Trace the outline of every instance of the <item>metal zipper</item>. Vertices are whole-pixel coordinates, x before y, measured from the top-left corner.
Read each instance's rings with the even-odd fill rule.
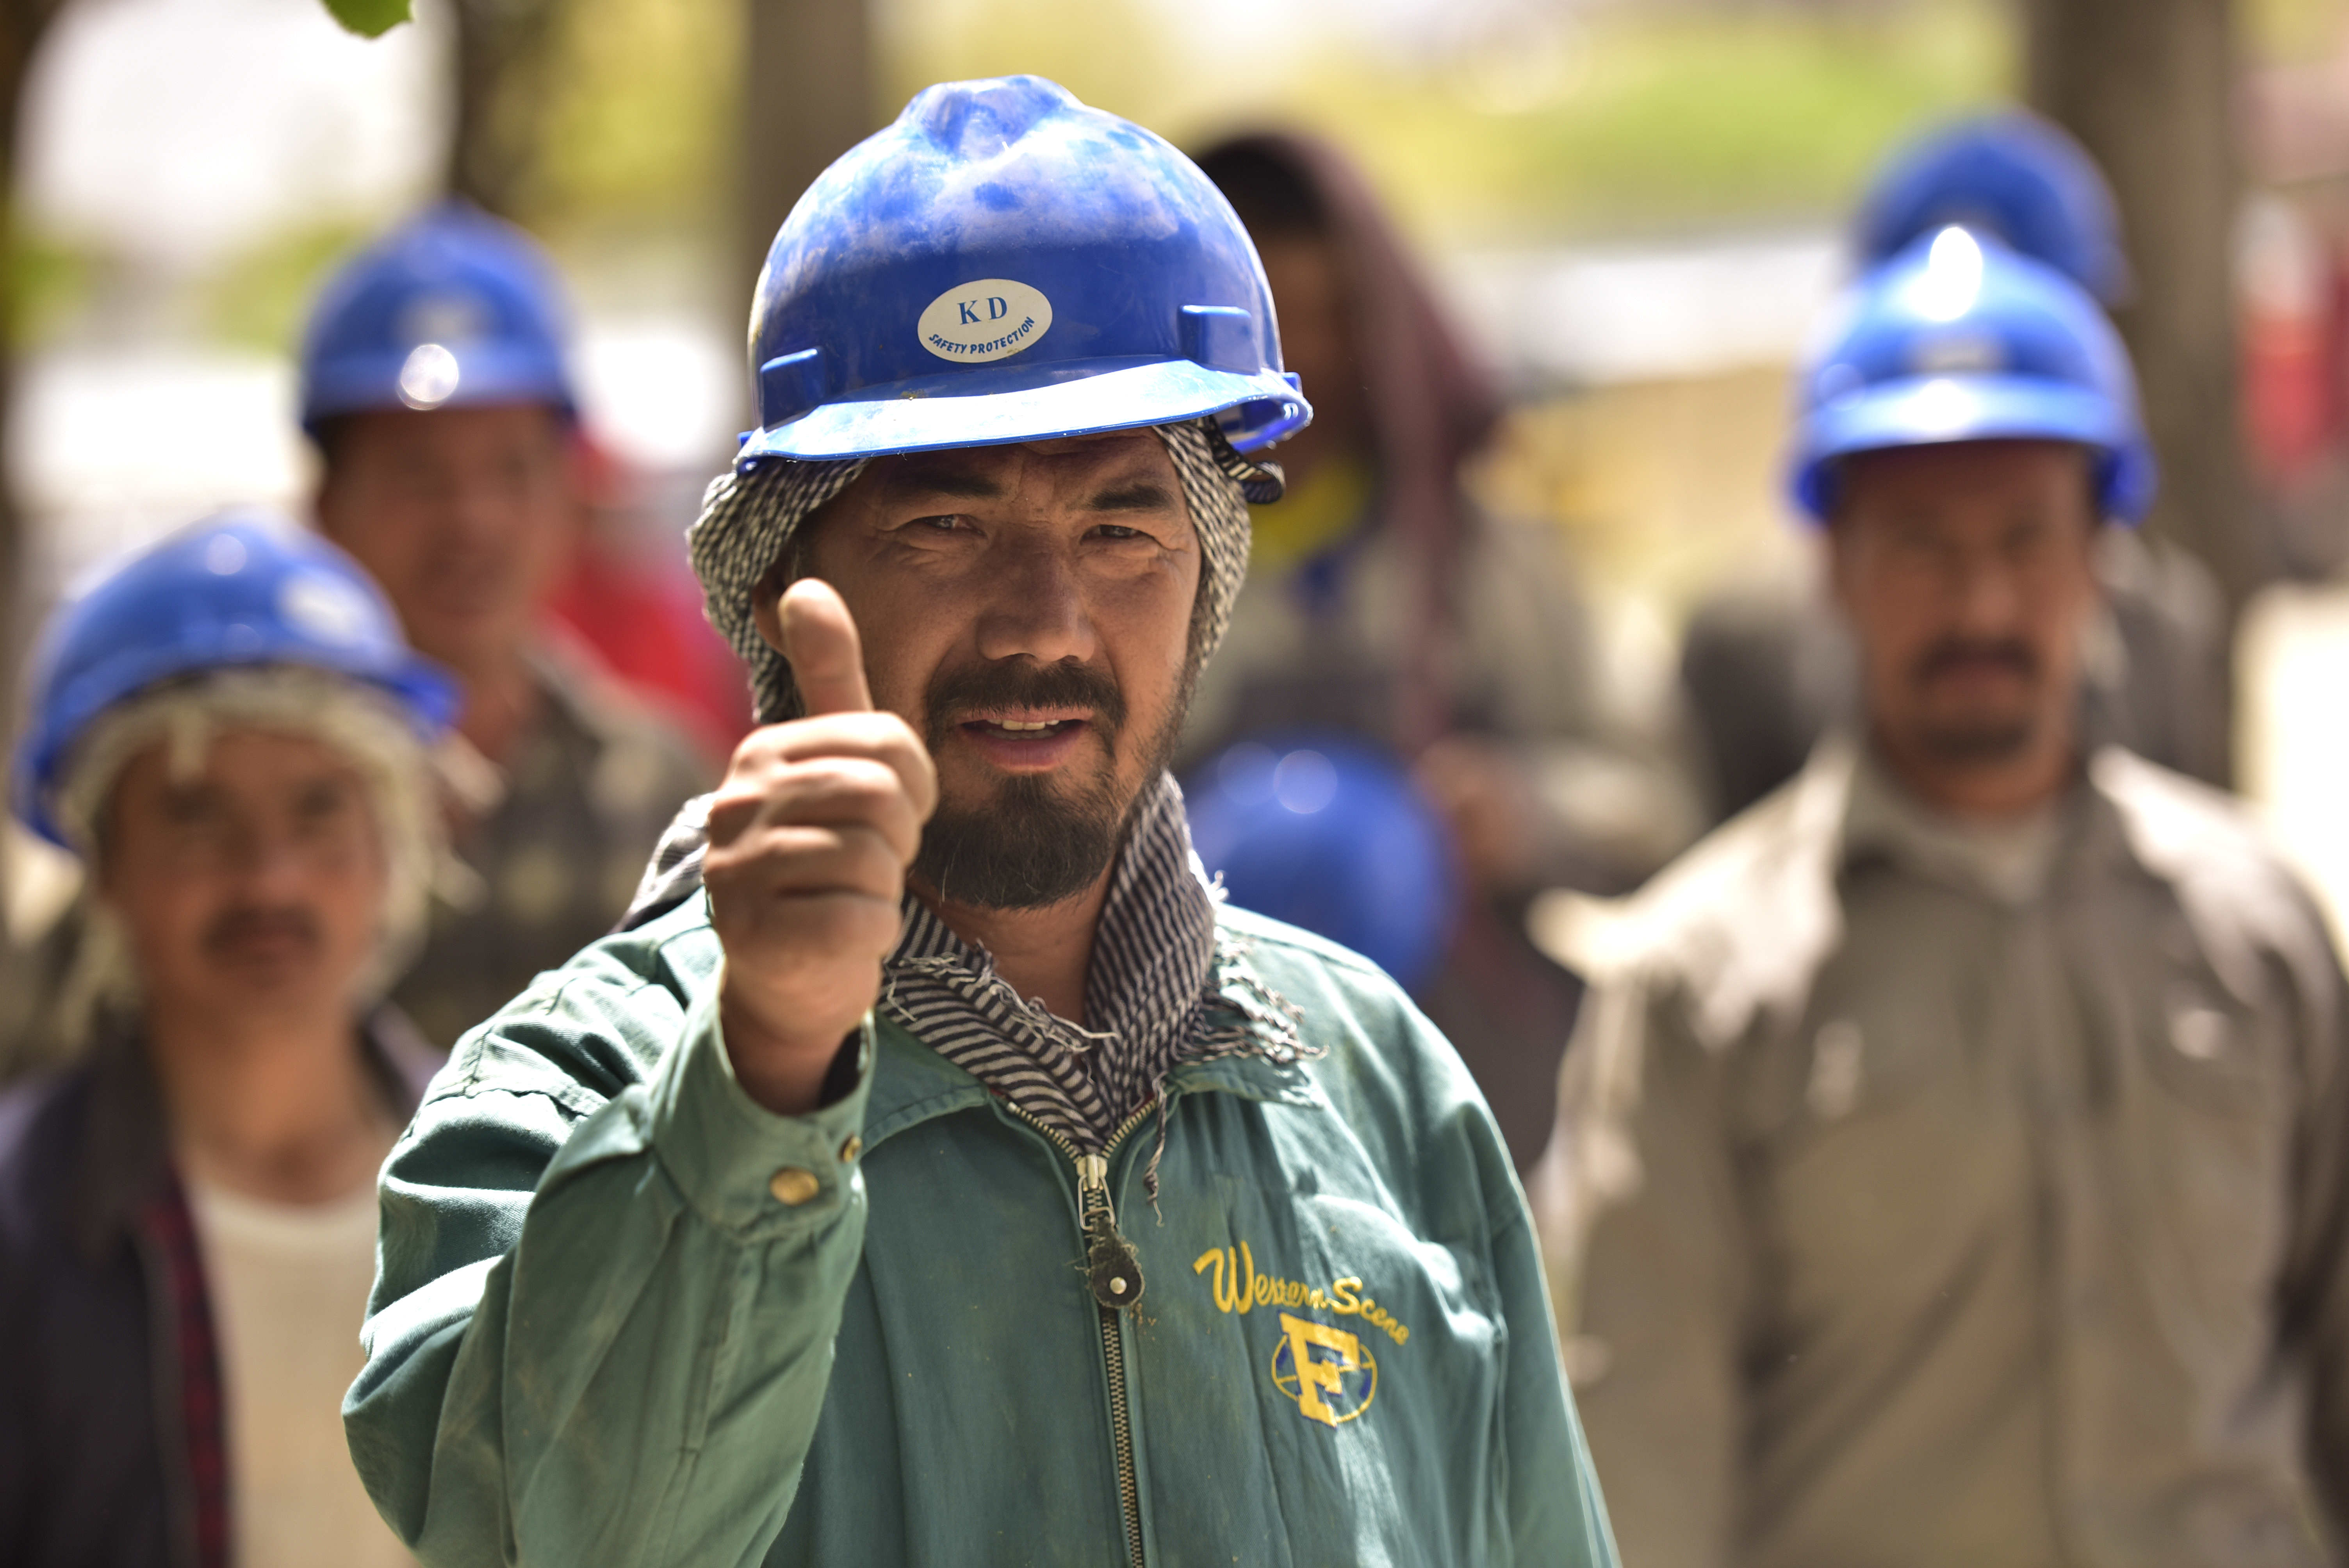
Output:
[[[1003,1106],[1033,1127],[1072,1161],[1078,1175],[1081,1215],[1087,1246],[1087,1276],[1095,1299],[1110,1395],[1112,1445],[1121,1503],[1133,1568],[1143,1568],[1143,1557],[1137,1472],[1133,1454],[1129,1397],[1123,1363],[1122,1312],[1140,1300],[1144,1284],[1133,1250],[1119,1233],[1106,1180],[1109,1159],[1125,1138],[1147,1118],[1156,1102],[1143,1105],[1112,1133],[1100,1154],[1082,1154],[1072,1140],[1006,1099]]]

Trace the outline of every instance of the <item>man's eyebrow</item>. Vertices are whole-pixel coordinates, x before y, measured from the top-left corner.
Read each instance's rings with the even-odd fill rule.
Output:
[[[935,495],[968,500],[999,500],[1004,493],[1001,484],[978,470],[948,461],[914,459],[904,464],[891,479],[890,489],[900,495]]]
[[[1151,511],[1165,510],[1177,504],[1175,494],[1164,481],[1153,477],[1141,477],[1113,483],[1096,492],[1088,503],[1089,510],[1096,511]]]

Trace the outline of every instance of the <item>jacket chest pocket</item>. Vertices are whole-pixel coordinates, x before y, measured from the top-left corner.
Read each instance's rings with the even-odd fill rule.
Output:
[[[2201,1319],[2230,1333],[2265,1313],[2284,1244],[2296,1082],[2284,1011],[2246,1007],[2212,983],[2189,978],[2175,984],[2140,1020],[2128,1045],[2128,1059],[2141,1068],[2134,1095],[2124,1092],[2119,1123],[2137,1191],[2146,1194],[2142,1228],[2160,1247],[2152,1263],[2201,1308]]]
[[[1423,1238],[1375,1201],[1325,1191],[1275,1193],[1217,1178],[1224,1226],[1200,1233],[1195,1255],[1172,1260],[1167,1295],[1180,1297],[1180,1313],[1214,1337],[1236,1329],[1245,1339],[1267,1410],[1330,1429],[1369,1418],[1371,1407],[1419,1403],[1407,1386],[1429,1381],[1439,1390],[1485,1382],[1475,1367],[1499,1360],[1504,1323],[1479,1250]]]
[[[1422,1237],[1374,1196],[1375,1185],[1329,1182],[1311,1191],[1260,1186],[1217,1174],[1193,1196],[1166,1204],[1166,1228],[1137,1224],[1157,1314],[1137,1345],[1137,1417],[1159,1447],[1174,1443],[1197,1486],[1277,1489],[1279,1517],[1294,1539],[1323,1541],[1350,1560],[1381,1559],[1411,1542],[1486,1540],[1495,1500],[1489,1480],[1499,1459],[1507,1331],[1482,1247]]]
[[[1939,1286],[1937,1265],[2011,1212],[2026,1164],[2015,1108],[1998,1093],[1951,978],[1923,973],[1901,977],[1907,984],[1821,985],[1803,1022],[1767,1044],[1745,1086],[1746,1154],[1757,1222],[1785,1265],[1783,1278],[1796,1313],[1880,1308]]]

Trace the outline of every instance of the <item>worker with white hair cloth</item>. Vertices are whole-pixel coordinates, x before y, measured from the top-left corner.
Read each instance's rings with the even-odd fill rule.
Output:
[[[106,1563],[129,1568],[290,1568],[328,1560],[364,1568],[411,1561],[375,1515],[338,1438],[338,1393],[360,1364],[353,1329],[373,1273],[376,1173],[440,1058],[380,997],[419,941],[440,849],[427,752],[457,705],[453,683],[405,646],[388,603],[342,552],[282,519],[234,515],[182,530],[120,567],[53,619],[36,665],[28,732],[15,762],[13,807],[26,827],[81,857],[89,876],[88,929],[70,989],[78,1035],[65,1067],[0,1097],[0,1561],[22,1568]]]

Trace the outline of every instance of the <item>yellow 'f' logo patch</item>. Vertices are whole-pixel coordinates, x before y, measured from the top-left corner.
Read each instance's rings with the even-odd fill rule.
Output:
[[[1283,1312],[1278,1316],[1283,1334],[1271,1360],[1271,1376],[1276,1387],[1298,1403],[1301,1415],[1332,1428],[1359,1417],[1370,1406],[1377,1387],[1377,1365],[1355,1334]]]

